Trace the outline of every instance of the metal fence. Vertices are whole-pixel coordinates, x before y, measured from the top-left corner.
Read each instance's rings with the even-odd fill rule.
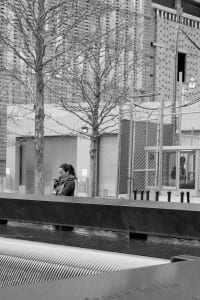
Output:
[[[140,105],[139,109],[135,106],[125,108],[121,118],[121,125],[119,175],[119,194],[128,194],[129,199],[133,199],[134,191],[160,190],[167,189],[177,190],[180,189],[193,189],[199,191],[200,184],[197,185],[200,167],[198,162],[199,158],[200,140],[200,132],[199,117],[200,111],[198,101],[191,100],[186,102],[192,104],[188,106],[181,102],[181,110],[179,106],[175,111],[176,117],[172,117],[173,113],[172,106],[170,103],[156,104],[152,102],[152,106],[147,107]],[[181,157],[184,157],[185,167],[185,175],[181,174],[183,167],[181,170]],[[180,176],[185,177],[183,182]],[[174,119],[176,123],[172,123]]]

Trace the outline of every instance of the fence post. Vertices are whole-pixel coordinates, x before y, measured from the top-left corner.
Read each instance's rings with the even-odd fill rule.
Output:
[[[188,190],[186,193],[187,199],[187,203],[190,203],[190,192]]]
[[[156,201],[159,201],[159,191],[156,191]]]
[[[184,192],[180,192],[180,200],[182,204],[184,201]]]
[[[168,202],[171,202],[171,191],[169,191],[167,192],[168,196]]]

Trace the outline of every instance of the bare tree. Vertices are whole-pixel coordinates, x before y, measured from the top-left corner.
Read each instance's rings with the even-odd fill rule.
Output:
[[[0,31],[0,39],[5,48],[3,53],[6,53],[4,60],[4,71],[8,76],[8,73],[12,74],[12,81],[14,76],[18,85],[22,83],[30,81],[32,87],[34,91],[35,132],[35,192],[40,194],[44,192],[44,120],[45,82],[47,78],[67,65],[69,58],[68,54],[74,52],[74,40],[76,27],[83,22],[86,11],[85,1],[73,0],[6,0],[4,3],[4,13],[3,17],[4,23]],[[22,102],[24,101],[24,95],[21,94]]]
[[[97,195],[97,187],[96,183],[98,146],[99,138],[108,128],[112,129],[116,121],[118,105],[126,101],[134,91],[132,77],[135,73],[137,60],[134,51],[134,42],[133,44],[135,12],[131,12],[129,7],[120,5],[118,0],[114,1],[110,0],[7,0],[5,3],[4,26],[0,33],[0,38],[4,45],[7,54],[5,66],[5,72],[13,77],[20,87],[23,94],[30,97],[30,90],[33,90],[35,121],[35,193],[43,193],[44,187],[44,100],[49,96],[48,92],[54,95],[55,101],[60,100],[62,107],[75,115],[86,123],[89,128],[88,136],[91,142],[90,151],[90,196]]]
[[[132,80],[134,71],[133,44],[132,34],[134,15],[129,8],[124,8],[119,5],[119,1],[112,3],[109,1],[96,1],[94,8],[94,15],[90,16],[89,23],[88,34],[84,39],[80,40],[80,34],[77,38],[76,43],[77,51],[82,54],[75,57],[75,58],[59,76],[65,81],[68,88],[67,97],[63,97],[60,92],[54,93],[60,100],[62,107],[83,121],[89,129],[88,136],[90,139],[90,196],[97,196],[98,192],[97,181],[97,164],[99,140],[101,135],[108,131],[116,130],[116,125],[118,121],[118,109],[119,105],[127,101],[134,90]]]

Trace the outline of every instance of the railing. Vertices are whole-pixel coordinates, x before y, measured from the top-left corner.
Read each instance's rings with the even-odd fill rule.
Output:
[[[176,10],[170,8],[164,7],[158,4],[153,4],[153,8],[157,17],[159,17],[173,22],[177,22],[179,21],[180,23],[189,27],[195,28],[198,29],[200,28],[200,19],[194,16],[192,16],[186,13],[183,13],[179,20],[178,19],[177,13]]]

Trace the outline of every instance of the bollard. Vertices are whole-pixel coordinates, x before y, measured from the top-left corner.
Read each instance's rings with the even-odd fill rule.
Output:
[[[186,193],[187,199],[187,203],[190,203],[190,192],[188,190]]]
[[[0,224],[3,225],[7,225],[8,221],[9,220],[1,219],[0,220]]]
[[[184,192],[180,192],[180,200],[182,204],[184,201]]]
[[[169,191],[167,192],[168,196],[168,202],[171,202],[171,191]]]
[[[146,191],[146,200],[148,201],[150,197],[150,191]]]
[[[141,200],[143,200],[144,196],[144,191],[141,191]]]
[[[137,200],[137,190],[134,190],[134,200]]]
[[[159,191],[156,191],[156,201],[159,201]]]

